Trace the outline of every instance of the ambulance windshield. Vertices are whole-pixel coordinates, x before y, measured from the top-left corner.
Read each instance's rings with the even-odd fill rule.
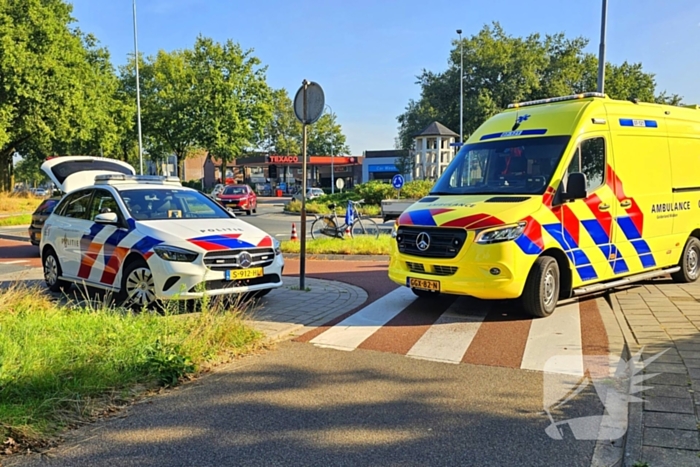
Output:
[[[548,137],[525,138],[469,144],[463,147],[434,186],[430,194],[437,195],[490,194],[541,194],[545,191],[570,139],[569,135]]]

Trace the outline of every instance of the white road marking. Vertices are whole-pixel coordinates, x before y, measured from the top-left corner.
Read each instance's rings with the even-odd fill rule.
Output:
[[[459,314],[455,311],[463,307],[463,301],[459,299],[450,306],[413,346],[406,355],[421,359],[453,363],[460,363],[463,357],[478,331],[481,324],[488,312],[487,310],[479,310],[470,315]]]
[[[400,287],[393,291],[337,324],[310,341],[313,345],[341,350],[352,351],[384,325],[401,312],[417,298],[408,287]]]
[[[17,264],[24,263],[28,262],[28,260],[15,260],[13,261],[6,261],[0,262],[0,264],[7,265]]]
[[[553,314],[547,318],[533,319],[521,364],[522,369],[541,371],[555,372],[579,376],[583,376],[583,359],[580,315],[578,302],[558,307]]]

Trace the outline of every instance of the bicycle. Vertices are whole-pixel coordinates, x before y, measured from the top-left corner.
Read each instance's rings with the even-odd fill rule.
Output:
[[[348,200],[346,217],[343,224],[339,226],[338,217],[336,211],[337,204],[329,204],[332,214],[317,216],[311,226],[311,236],[313,240],[325,236],[336,238],[344,238],[349,227],[349,237],[354,238],[360,236],[371,236],[378,239],[379,233],[379,229],[375,221],[368,217],[360,215],[357,208],[364,202],[364,199],[357,201]]]

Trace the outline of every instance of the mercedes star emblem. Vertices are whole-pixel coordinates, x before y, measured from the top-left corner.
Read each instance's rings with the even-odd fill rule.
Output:
[[[427,251],[430,246],[430,239],[431,241],[429,234],[425,232],[420,232],[422,233],[419,233],[416,239],[416,247],[421,251]]]
[[[252,258],[251,254],[245,251],[239,254],[238,263],[241,268],[249,268],[252,263]]]

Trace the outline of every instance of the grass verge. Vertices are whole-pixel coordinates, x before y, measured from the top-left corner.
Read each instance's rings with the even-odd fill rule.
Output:
[[[313,200],[306,203],[306,212],[310,214],[327,214],[331,213],[331,210],[326,202],[318,202]],[[381,207],[374,205],[362,205],[360,209],[360,213],[365,216],[374,217],[381,217]],[[297,213],[301,212],[301,202],[299,201],[293,200],[285,205],[284,210],[287,212],[292,212]],[[336,212],[339,217],[344,217],[346,212],[346,205],[336,207]]]
[[[388,255],[390,250],[390,245],[393,240],[390,235],[383,234],[376,238],[361,238],[363,237],[345,239],[327,238],[308,240],[306,244],[306,250],[309,255],[331,254],[348,255]],[[300,242],[296,241],[284,241],[281,245],[283,253],[300,253]]]
[[[58,303],[40,289],[15,285],[0,291],[0,428],[6,453],[44,446],[61,429],[91,420],[149,390],[177,384],[235,356],[254,349],[262,335],[243,324],[239,305],[230,310],[205,298],[195,305],[200,313],[177,315],[167,309],[164,316],[152,313],[133,313],[108,307]]]
[[[5,217],[0,217],[0,227],[28,225],[31,223],[31,214],[21,214],[21,215]]]
[[[34,211],[44,199],[25,193],[21,194],[5,193],[0,192],[0,214],[11,214],[25,212],[34,212]]]

